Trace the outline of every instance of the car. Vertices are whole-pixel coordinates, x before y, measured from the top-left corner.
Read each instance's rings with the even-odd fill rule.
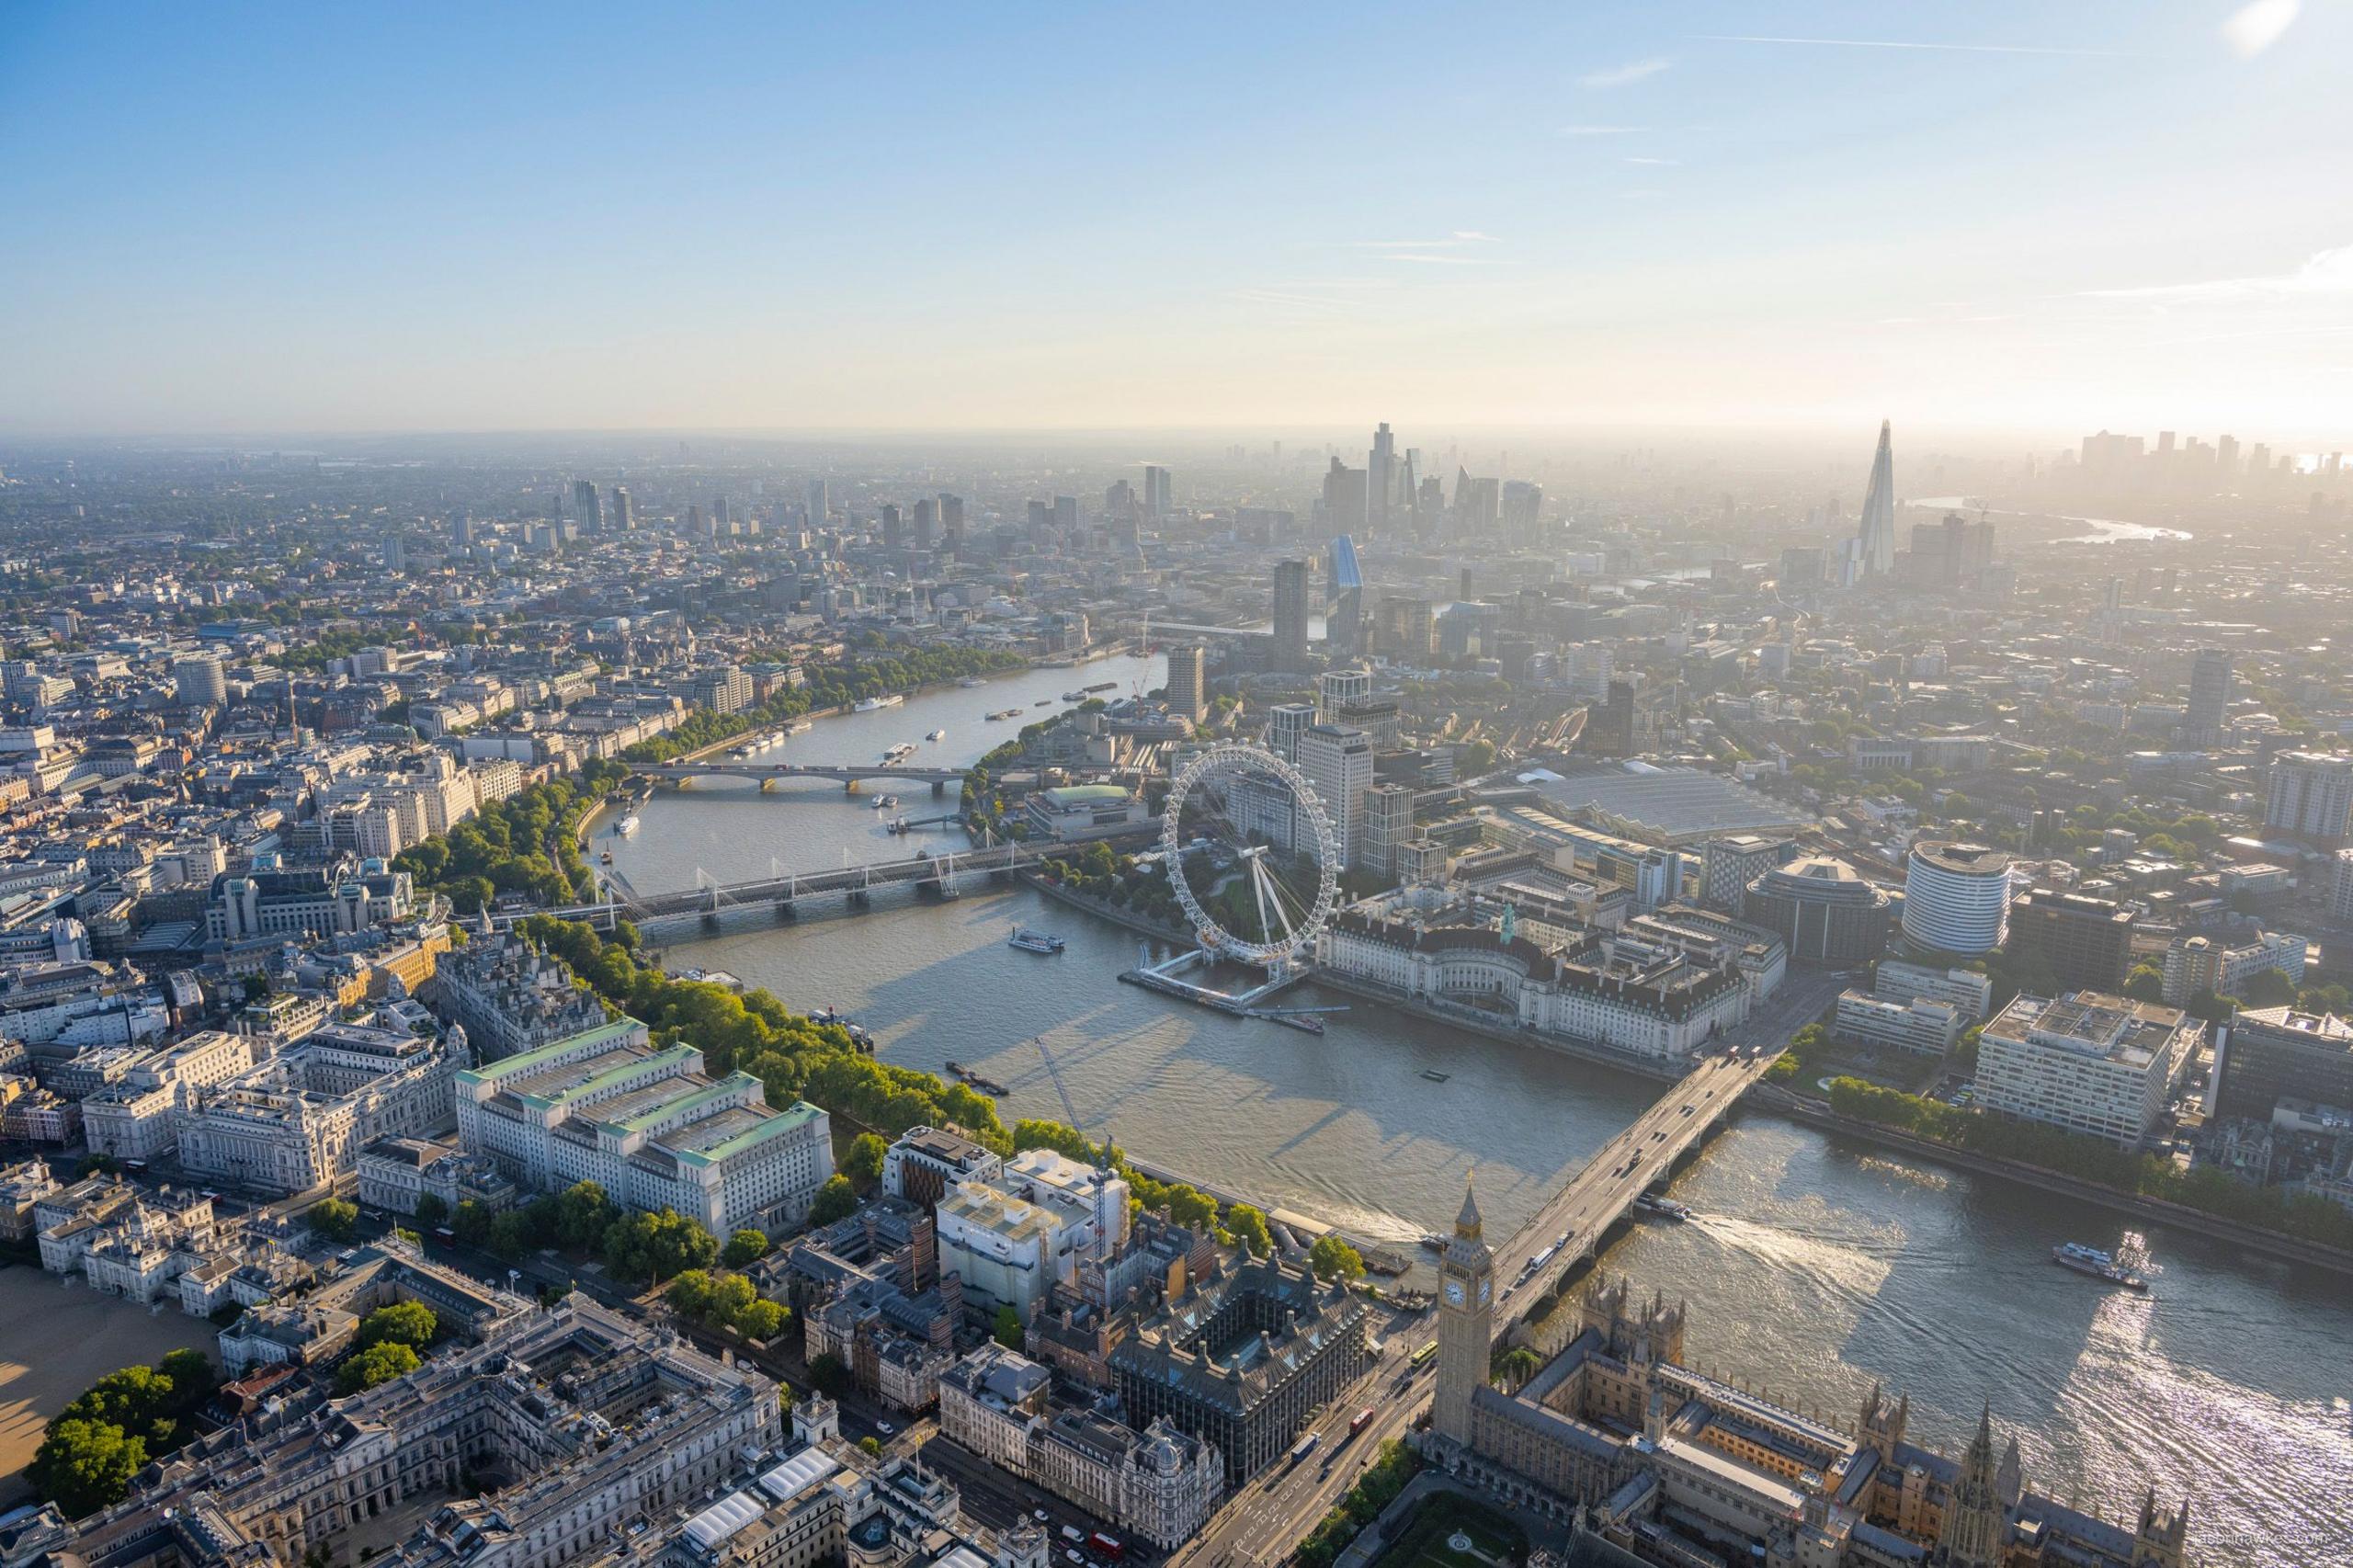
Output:
[[[1064,1551],[1064,1557],[1071,1564],[1082,1564],[1085,1561],[1077,1550],[1066,1548]]]
[[[892,1434],[895,1429],[892,1424],[886,1420],[878,1419],[875,1423],[877,1431],[886,1436]]]
[[[1041,1523],[1047,1522],[1049,1518],[1048,1511],[1041,1507],[1032,1509],[1032,1516],[1035,1521]]]

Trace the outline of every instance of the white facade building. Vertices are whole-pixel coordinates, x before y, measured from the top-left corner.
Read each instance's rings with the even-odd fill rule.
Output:
[[[1905,937],[1917,946],[1933,950],[1975,957],[2000,948],[2007,937],[2011,894],[2011,858],[2006,851],[1959,842],[1923,840],[1914,846],[1907,859],[1903,927]]]
[[[1920,1054],[1941,1055],[1949,1050],[1968,1026],[1968,1017],[1952,1004],[1917,995],[1904,1002],[1883,1000],[1851,989],[1842,993],[1836,1006],[1835,1031],[1841,1040],[1873,1047],[1899,1050]]]
[[[1975,1083],[1979,1108],[2061,1127],[2131,1147],[2138,1147],[2165,1108],[2170,1093],[2196,1056],[2204,1027],[2176,1009],[2092,992],[2075,992],[2052,1001],[2020,994],[1983,1028]]]
[[[455,1074],[455,1099],[460,1148],[485,1156],[529,1191],[559,1191],[585,1179],[597,1182],[617,1203],[642,1210],[673,1209],[722,1238],[738,1227],[777,1232],[801,1221],[816,1192],[834,1173],[828,1117],[817,1107],[801,1101],[781,1110],[767,1107],[760,1079],[741,1072],[715,1080],[704,1076],[700,1051],[686,1045],[652,1051],[643,1024],[625,1017],[555,1043]]]

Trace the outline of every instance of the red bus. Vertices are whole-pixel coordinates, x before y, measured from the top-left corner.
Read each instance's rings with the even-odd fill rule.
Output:
[[[1366,1407],[1358,1412],[1351,1420],[1348,1428],[1348,1436],[1352,1437],[1358,1434],[1371,1420],[1375,1413],[1374,1407]]]
[[[1100,1556],[1113,1562],[1121,1561],[1124,1556],[1124,1545],[1118,1540],[1098,1531],[1090,1534],[1088,1538],[1089,1543]]]

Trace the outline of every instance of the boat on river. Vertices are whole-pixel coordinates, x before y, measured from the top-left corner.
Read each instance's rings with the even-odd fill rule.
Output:
[[[1633,1201],[1633,1207],[1638,1212],[1678,1222],[1688,1221],[1693,1211],[1687,1205],[1645,1192],[1638,1195]]]
[[[1058,936],[1026,929],[1017,924],[1008,938],[1008,946],[1025,951],[1045,955],[1056,955],[1064,951],[1067,942]]]
[[[633,812],[622,816],[616,824],[614,831],[617,835],[627,836],[634,834],[642,824],[640,818]]]
[[[2149,1283],[2138,1266],[2145,1259],[2137,1236],[2129,1234],[2125,1242],[2115,1254],[2079,1243],[2066,1242],[2052,1248],[2052,1260],[2062,1267],[2129,1290],[2146,1291]]]
[[[903,705],[905,699],[903,694],[886,694],[881,696],[861,699],[854,704],[854,712],[869,712]]]

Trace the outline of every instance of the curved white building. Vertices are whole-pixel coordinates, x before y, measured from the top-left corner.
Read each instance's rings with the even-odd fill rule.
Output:
[[[2009,852],[1984,846],[1946,840],[1922,840],[1914,846],[1907,859],[1903,928],[1906,937],[1920,948],[1973,957],[1992,951],[2006,940],[2011,896]]]

